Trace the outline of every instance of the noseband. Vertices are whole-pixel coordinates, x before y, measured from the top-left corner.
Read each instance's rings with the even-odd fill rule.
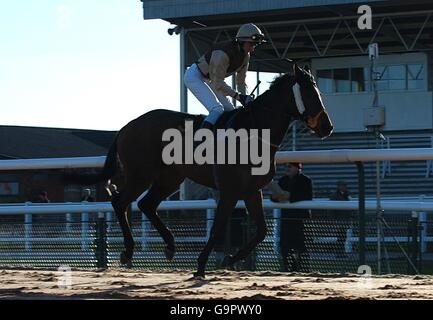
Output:
[[[324,109],[321,109],[317,114],[313,116],[307,115],[304,116],[306,109],[303,102],[302,96],[300,90],[300,85],[296,82],[292,87],[292,89],[296,104],[298,111],[302,118],[306,120],[307,124],[310,129],[314,129],[317,127],[320,116],[324,111]]]

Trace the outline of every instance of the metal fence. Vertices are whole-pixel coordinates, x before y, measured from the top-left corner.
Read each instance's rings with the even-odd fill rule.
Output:
[[[56,268],[62,265],[84,268],[92,268],[119,267],[119,254],[123,249],[123,238],[117,222],[112,213],[59,214],[46,216],[34,214],[31,220],[27,217],[23,224],[22,216],[2,216],[0,226],[0,265]],[[387,213],[385,220],[379,223],[374,213],[367,214],[366,229],[366,262],[375,274],[379,273],[433,273],[432,247],[430,242],[421,240],[432,234],[433,226],[426,221],[420,221],[409,213],[403,214],[395,214]],[[175,236],[177,248],[175,259],[170,262],[166,260],[163,251],[165,244],[146,218],[141,213],[132,213],[132,229],[136,244],[132,268],[159,269],[195,269],[198,255],[208,238],[210,227],[213,221],[212,210],[196,210],[192,212],[180,211],[161,212],[164,220]],[[323,211],[313,211],[312,219],[302,219],[306,250],[301,271],[318,272],[357,272],[359,265],[358,251],[359,221],[356,216],[336,218]],[[268,235],[249,257],[235,266],[236,270],[281,270],[280,244],[279,237],[281,222],[278,209],[267,210]],[[226,241],[211,254],[207,268],[211,270],[218,268],[224,252],[231,253],[248,241],[254,231],[254,225],[246,216],[232,218],[226,233]]]
[[[304,208],[316,210],[358,210],[359,218],[345,218],[333,219],[317,217],[303,221],[308,259],[307,267],[312,271],[356,272],[358,264],[367,264],[377,273],[387,272],[398,273],[432,273],[430,268],[432,235],[429,219],[418,219],[418,213],[433,212],[433,203],[425,201],[383,201],[378,209],[376,201],[365,201],[365,182],[363,161],[404,160],[433,160],[433,150],[429,148],[413,148],[409,149],[361,150],[335,150],[278,152],[275,159],[279,163],[298,161],[307,163],[322,162],[354,162],[358,170],[358,187],[359,201],[304,201],[293,204],[271,204],[263,202],[264,208]],[[103,267],[117,265],[119,253],[123,248],[121,233],[110,212],[112,208],[109,203],[85,205],[60,204],[53,206],[0,206],[0,264],[57,267],[62,264],[81,267]],[[212,221],[211,209],[216,208],[213,201],[182,201],[181,205],[175,201],[167,201],[160,205],[159,210],[205,210],[201,217],[197,216],[193,220],[187,219],[173,220],[172,216],[164,220],[171,226],[177,240],[178,251],[174,262],[167,262],[162,255],[163,243],[142,215],[136,216],[133,223],[133,233],[138,243],[134,259],[134,267],[159,268],[195,268],[198,253],[207,239]],[[237,267],[255,270],[280,270],[278,236],[278,227],[282,219],[274,212],[268,214],[267,224],[270,232],[264,242],[260,244],[249,258]],[[0,170],[53,169],[101,167],[106,157],[83,158],[0,160]],[[218,257],[215,253],[210,258],[209,269],[218,267]],[[242,231],[247,240],[250,234],[250,222],[240,223],[246,231]],[[386,217],[377,214],[365,215],[365,210],[385,210]],[[17,214],[19,219],[5,218],[5,215]],[[394,211],[407,213],[405,215],[390,216]],[[50,214],[50,219],[40,218],[38,215]],[[340,251],[344,238],[344,252]],[[411,217],[413,211],[417,216]]]

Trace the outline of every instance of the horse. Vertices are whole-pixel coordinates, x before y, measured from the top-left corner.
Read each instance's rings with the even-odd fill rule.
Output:
[[[223,260],[223,266],[229,268],[247,256],[265,238],[267,231],[262,204],[262,190],[271,180],[275,172],[275,155],[292,121],[300,119],[319,137],[323,139],[332,134],[333,126],[325,107],[313,76],[310,71],[294,64],[291,71],[275,79],[267,90],[246,107],[223,113],[216,125],[216,129],[229,127],[234,129],[245,128],[268,129],[270,133],[270,169],[264,174],[254,176],[251,172],[252,164],[165,164],[162,160],[163,147],[168,145],[162,138],[165,131],[172,128],[185,128],[185,121],[192,121],[194,130],[199,129],[203,116],[161,109],[150,111],[126,124],[117,134],[108,152],[102,172],[85,176],[77,175],[71,179],[84,184],[93,184],[103,181],[109,182],[121,166],[125,182],[123,188],[112,193],[111,202],[123,233],[125,250],[120,255],[121,264],[131,264],[134,250],[134,242],[126,212],[129,205],[147,190],[146,194],[138,201],[138,207],[146,216],[165,242],[166,246],[164,250],[167,259],[172,261],[176,250],[174,236],[157,214],[159,204],[178,189],[179,185],[187,178],[202,185],[219,190],[220,194],[213,224],[209,238],[198,258],[197,272],[193,273],[195,277],[204,277],[208,258],[217,240],[224,237],[224,228],[239,199],[244,201],[248,212],[257,227],[255,236],[234,255],[227,255]]]

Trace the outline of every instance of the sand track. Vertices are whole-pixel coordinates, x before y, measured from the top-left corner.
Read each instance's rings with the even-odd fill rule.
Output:
[[[120,269],[98,270],[83,270],[73,269],[71,273],[71,288],[59,288],[58,283],[60,273],[56,270],[20,269],[0,269],[0,299],[138,299],[282,299],[286,300],[309,299],[433,299],[433,276],[419,276],[396,275],[374,276],[367,278],[363,278],[355,274],[325,274],[315,273],[303,274],[297,273],[220,271],[208,272],[205,279],[192,279],[192,271],[153,271]]]

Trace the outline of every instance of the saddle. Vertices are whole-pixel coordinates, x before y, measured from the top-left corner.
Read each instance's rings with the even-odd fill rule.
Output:
[[[247,108],[239,108],[228,112],[224,112],[220,117],[214,127],[214,129],[228,129],[233,127],[233,124],[238,115],[239,115],[246,112],[250,112],[251,111]],[[193,124],[194,130],[200,129],[199,128],[201,124],[204,120],[206,116],[202,114],[200,115],[194,115],[194,120]]]

